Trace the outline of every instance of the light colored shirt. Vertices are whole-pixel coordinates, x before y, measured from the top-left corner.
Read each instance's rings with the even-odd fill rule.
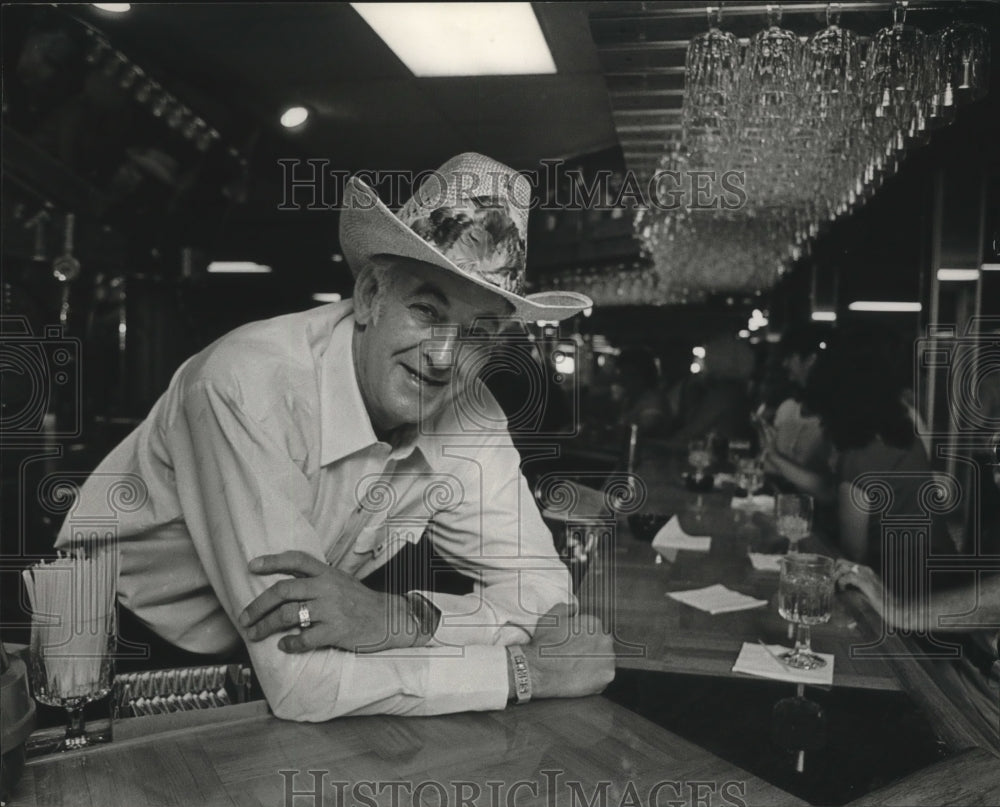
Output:
[[[774,419],[775,437],[775,447],[778,452],[795,463],[812,471],[826,474],[830,473],[830,463],[831,447],[824,435],[819,417],[814,415],[803,415],[800,402],[788,397],[777,408]]]
[[[246,645],[273,713],[284,718],[319,721],[341,715],[369,713],[426,714],[504,708],[509,693],[505,645],[529,642],[539,616],[558,603],[574,601],[570,579],[526,485],[501,411],[484,387],[478,393],[475,413],[457,401],[393,446],[377,439],[361,397],[352,359],[353,306],[350,300],[240,327],[184,363],[145,421],[109,454],[83,486],[56,542],[61,548],[110,513],[120,549],[119,601],[155,632],[185,650],[204,653],[232,652],[242,639],[235,622],[242,609],[282,576],[251,574],[247,567],[252,557],[299,549],[361,579],[380,567],[407,542],[417,542],[426,527],[439,554],[474,580],[474,593],[462,596],[422,592],[443,614],[429,647],[366,654],[327,649],[292,655],[277,649],[277,635]]]

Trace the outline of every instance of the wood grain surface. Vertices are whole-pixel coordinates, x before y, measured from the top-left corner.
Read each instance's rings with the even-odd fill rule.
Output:
[[[430,807],[509,807],[532,805],[555,807],[585,804],[604,790],[608,807],[627,804],[800,805],[805,803],[705,750],[600,697],[539,701],[500,712],[463,714],[430,718],[373,717],[347,718],[316,724],[286,722],[266,715],[226,721],[227,708],[217,710],[222,723],[147,736],[30,762],[10,804],[20,807],[115,807],[119,805],[267,805],[271,807],[362,807],[424,804]],[[292,798],[292,791],[309,793]]]

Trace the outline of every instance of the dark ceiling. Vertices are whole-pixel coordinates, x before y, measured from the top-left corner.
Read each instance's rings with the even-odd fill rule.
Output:
[[[170,207],[176,238],[196,233],[212,258],[259,259],[303,287],[346,291],[351,281],[345,266],[330,261],[337,248],[335,211],[280,211],[284,189],[280,158],[316,158],[329,161],[329,168],[347,172],[365,169],[421,170],[434,167],[461,150],[479,150],[521,169],[537,168],[541,159],[565,158],[595,168],[643,167],[665,139],[676,135],[682,97],[684,50],[689,37],[705,29],[705,2],[617,3],[532,3],[559,71],[551,76],[415,78],[347,3],[256,3],[135,4],[128,14],[112,15],[82,4],[45,7],[4,4],[4,31],[26,29],[38,13],[62,15],[95,30],[221,132],[222,146],[247,159],[247,175],[234,192],[231,164],[216,166],[220,180],[198,164],[200,184],[227,188],[207,208],[193,207],[191,216]],[[910,19],[931,31],[960,12],[980,16],[986,3],[914,0]],[[842,23],[868,36],[888,21],[889,2],[846,3]],[[724,26],[745,37],[763,26],[764,3],[725,3]],[[822,27],[826,3],[785,3],[785,24],[804,35]],[[987,110],[970,110],[944,138],[960,148],[965,135],[956,128],[975,126],[996,115],[998,93],[994,87]],[[287,132],[277,123],[281,109],[294,102],[311,106],[315,114],[301,131]],[[636,249],[627,236],[627,218],[617,221],[613,239],[590,255],[629,257]],[[112,128],[129,129],[134,111],[123,110],[108,129],[90,137],[112,146],[120,135]],[[890,230],[880,218],[864,232]],[[571,241],[550,244],[549,253],[572,247]],[[927,185],[919,178],[906,181],[923,193]],[[934,171],[925,156],[922,166],[907,171]],[[18,43],[16,35],[5,33],[5,45]],[[534,260],[546,252],[539,243]]]
[[[601,151],[616,144],[602,69],[591,40],[586,3],[543,3],[533,4],[559,71],[555,75],[416,79],[348,3],[278,3],[165,4],[144,5],[125,15],[112,15],[82,6],[73,11],[105,34],[118,46],[166,77],[202,93],[220,119],[259,125],[265,134],[281,139],[290,156],[307,155],[328,158],[336,168],[378,168],[421,169],[436,165],[460,150],[479,150],[519,168],[533,167],[541,157],[569,157]],[[304,130],[290,135],[278,125],[279,112],[292,102],[310,105],[317,113]]]

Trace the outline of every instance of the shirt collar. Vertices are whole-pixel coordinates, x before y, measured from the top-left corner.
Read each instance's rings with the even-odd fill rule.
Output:
[[[320,423],[320,465],[325,466],[364,449],[380,444],[365,406],[357,378],[352,349],[355,326],[353,310],[336,324],[326,348],[319,361]],[[429,465],[429,458],[434,454],[427,445],[428,439],[417,427],[403,429],[397,444],[386,454],[394,459],[404,459],[412,454]]]

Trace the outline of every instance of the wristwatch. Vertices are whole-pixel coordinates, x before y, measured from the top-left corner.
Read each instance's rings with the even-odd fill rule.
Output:
[[[517,704],[527,703],[531,698],[532,694],[531,679],[526,657],[521,646],[507,646],[507,652],[512,667],[514,682],[514,699]]]
[[[417,631],[417,636],[412,646],[426,644],[433,636],[436,631],[441,619],[441,612],[436,606],[420,594],[412,591],[404,595],[408,605],[408,613],[414,621]]]

